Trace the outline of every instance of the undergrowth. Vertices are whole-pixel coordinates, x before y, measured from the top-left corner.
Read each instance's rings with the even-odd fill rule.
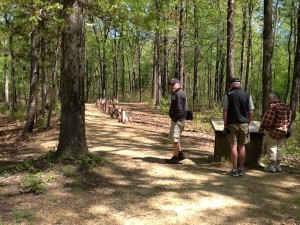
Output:
[[[101,155],[93,153],[89,153],[81,155],[75,156],[64,156],[57,158],[54,151],[50,151],[46,154],[41,156],[36,159],[30,160],[24,160],[7,166],[3,166],[0,170],[0,176],[7,176],[18,173],[24,173],[19,186],[22,193],[27,193],[42,194],[46,191],[46,187],[47,183],[52,182],[57,178],[58,174],[61,174],[67,177],[77,177],[82,173],[87,172],[91,170],[105,162],[105,158]]]

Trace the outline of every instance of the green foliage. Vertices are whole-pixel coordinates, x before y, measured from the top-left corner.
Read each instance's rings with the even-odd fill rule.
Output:
[[[50,172],[50,173],[46,175],[45,181],[48,182],[52,182],[56,180],[57,176],[54,172]]]
[[[11,173],[16,173],[22,171],[31,172],[29,173],[34,173],[38,172],[42,170],[46,167],[53,167],[56,159],[55,152],[51,151],[50,151],[45,155],[43,155],[38,158],[39,159],[33,160],[25,160],[12,165],[4,166],[0,168],[0,175],[5,176],[9,175]]]
[[[1,189],[3,190],[0,190],[0,198],[3,198],[11,196],[11,193],[9,191],[5,190]]]
[[[87,154],[75,155],[71,155],[71,156],[67,154],[61,155],[58,160],[61,164],[66,165],[68,166],[64,167],[62,167],[61,170],[63,174],[70,177],[75,176],[78,171],[87,171],[92,169],[104,162],[105,162],[105,160],[104,156],[92,153],[85,153]]]
[[[87,153],[88,154],[80,155],[77,160],[79,165],[79,168],[85,170],[90,170],[94,168],[101,163],[104,162],[104,157],[100,155],[97,154]]]
[[[32,223],[35,218],[34,214],[31,212],[27,210],[23,210],[24,209],[20,210],[17,210],[12,213],[12,217],[13,217],[15,223],[18,224],[22,224],[26,223],[27,225],[27,223],[32,224]]]
[[[1,103],[0,106],[0,113],[5,115],[10,118],[16,120],[17,122],[20,121],[24,121],[26,119],[27,113],[27,109],[24,105],[20,105],[18,108],[17,112],[15,112],[13,116],[11,113],[11,110],[10,105],[5,103]]]
[[[170,103],[168,99],[163,99],[165,98],[161,99],[160,104],[160,109],[162,110],[163,114],[166,114],[167,116],[168,112]]]
[[[195,129],[198,130],[204,130],[208,132],[212,130],[211,129],[210,120],[214,118],[222,118],[222,110],[220,106],[220,105],[215,104],[215,106],[211,108],[203,108],[199,111],[194,112],[194,119],[192,120],[192,124]]]
[[[293,154],[293,156],[300,160],[300,124],[300,120],[299,113],[298,115],[295,121],[294,120],[293,128],[291,132],[292,135],[291,136],[287,141],[284,151],[285,153],[289,153]]]
[[[72,165],[68,165],[63,167],[60,169],[60,171],[64,176],[69,177],[75,177],[77,173],[76,174],[77,170],[76,166]]]
[[[4,103],[0,103],[0,113],[8,116],[10,113],[10,108],[9,104]]]
[[[294,200],[294,201],[296,204],[298,209],[297,220],[300,221],[300,195],[297,195]]]
[[[42,194],[45,192],[45,182],[42,177],[42,175],[43,174],[39,173],[34,175],[32,174],[26,174],[24,178],[22,180],[20,184],[21,192],[25,193],[29,193]]]
[[[36,123],[37,128],[40,129],[45,128],[47,123],[47,118],[39,118]]]

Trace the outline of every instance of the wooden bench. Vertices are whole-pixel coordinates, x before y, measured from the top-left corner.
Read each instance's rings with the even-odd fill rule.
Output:
[[[246,155],[245,164],[246,166],[255,167],[259,167],[260,158],[261,158],[263,150],[263,136],[259,132],[260,121],[252,121],[249,128],[250,132],[250,143],[246,144]],[[211,124],[213,128],[215,133],[214,154],[214,160],[218,162],[224,162],[230,160],[230,147],[224,134],[223,135],[224,124],[222,119],[211,119]]]

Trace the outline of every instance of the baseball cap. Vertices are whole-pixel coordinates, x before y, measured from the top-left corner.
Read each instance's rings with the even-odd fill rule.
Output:
[[[238,82],[241,83],[241,80],[238,78],[231,78],[230,81],[230,83]]]
[[[171,84],[180,83],[178,79],[176,78],[172,78],[169,82],[169,84]]]

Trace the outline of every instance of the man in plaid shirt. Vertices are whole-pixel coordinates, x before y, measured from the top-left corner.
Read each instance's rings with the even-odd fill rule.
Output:
[[[269,165],[266,167],[266,171],[271,172],[281,172],[282,170],[280,165],[282,158],[282,147],[284,138],[288,131],[288,126],[291,121],[291,110],[287,105],[280,101],[280,95],[276,92],[272,92],[269,96],[269,100],[270,104],[262,119],[259,132],[265,134],[265,139],[267,152],[269,161]]]

